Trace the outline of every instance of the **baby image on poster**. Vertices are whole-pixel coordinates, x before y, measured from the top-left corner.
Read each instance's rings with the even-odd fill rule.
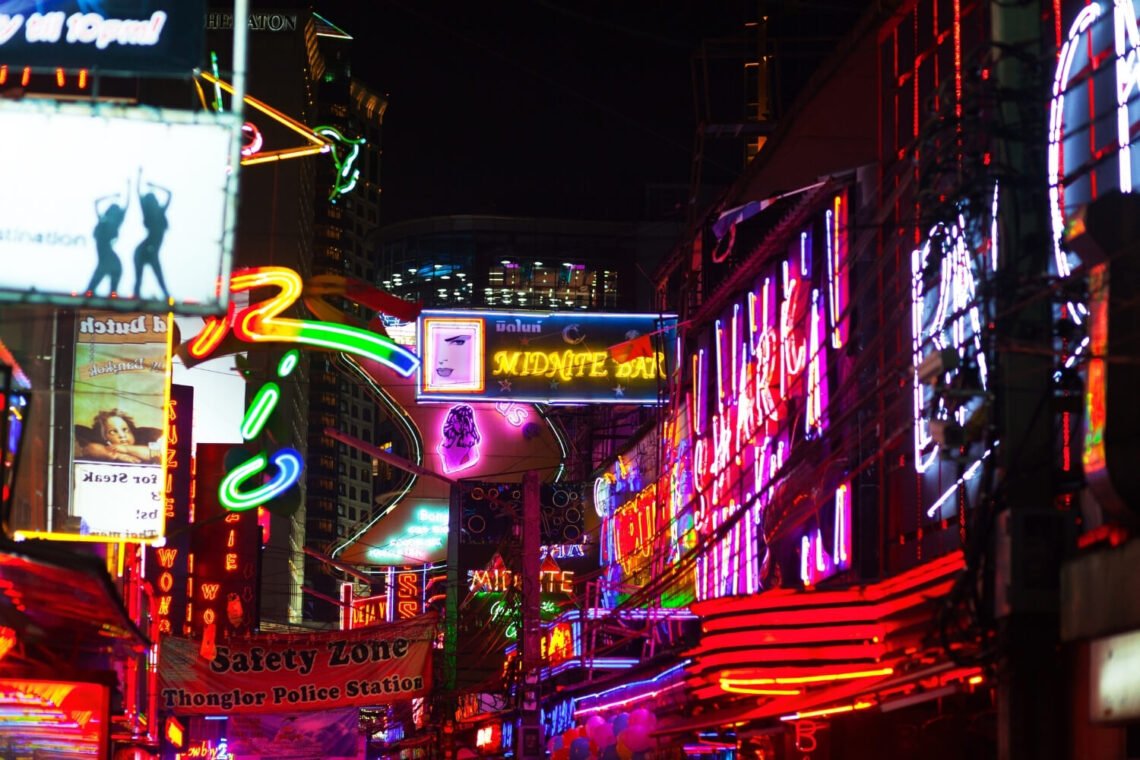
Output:
[[[81,535],[143,541],[153,540],[162,536],[165,442],[168,339],[165,315],[81,311],[78,316],[72,402],[73,440],[70,507],[71,529]]]

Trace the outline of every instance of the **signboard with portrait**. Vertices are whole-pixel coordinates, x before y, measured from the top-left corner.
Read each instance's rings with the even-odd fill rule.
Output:
[[[227,200],[235,188],[228,167],[232,115],[195,112],[47,103],[6,104],[0,114],[0,130],[19,146],[5,157],[0,203],[0,299],[21,302],[92,306],[124,310],[213,314],[224,311],[230,289],[218,287],[219,278],[228,278],[230,254],[225,239]]]
[[[164,535],[164,476],[166,411],[168,396],[169,331],[166,316],[146,314],[115,314],[104,312],[79,312],[74,375],[71,519],[56,538],[150,542]]]
[[[204,37],[203,20],[206,4],[203,0],[102,0],[98,3],[79,0],[8,0],[0,4],[0,64],[71,69],[93,69],[124,74],[186,74],[203,63]]]
[[[417,338],[423,360],[417,386],[417,399],[575,404],[594,403],[629,404],[658,404],[673,354],[673,330],[677,321],[674,315],[523,312],[426,311],[421,314]]]

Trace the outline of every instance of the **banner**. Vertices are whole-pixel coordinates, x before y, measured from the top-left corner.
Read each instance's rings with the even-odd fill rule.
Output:
[[[282,713],[389,704],[427,695],[430,685],[430,650],[436,630],[436,618],[425,616],[407,621],[346,631],[331,631],[293,636],[274,635],[218,641],[215,656],[210,662],[199,656],[200,641],[182,638],[164,638],[161,644],[160,709],[177,715]]]
[[[89,68],[125,74],[149,73],[185,75],[203,63],[205,1],[201,0],[105,0],[98,2],[79,0],[6,0],[0,3],[0,62],[14,66],[33,66],[72,69]]]
[[[5,155],[0,191],[0,299],[34,303],[77,304],[123,310],[212,314],[224,312],[228,290],[217,285],[229,269],[225,235],[227,200],[235,186],[227,169],[233,115],[75,104],[5,103],[0,113],[0,132],[21,148]]]
[[[169,342],[167,317],[158,315],[79,312],[73,392],[72,522],[54,537],[66,539],[76,535],[130,541],[150,541],[164,535],[164,463]]]
[[[360,711],[354,707],[346,709],[293,714],[263,715],[231,715],[226,725],[227,753],[234,758],[288,758],[292,760],[356,760],[364,757],[363,745],[364,739],[358,728]]]

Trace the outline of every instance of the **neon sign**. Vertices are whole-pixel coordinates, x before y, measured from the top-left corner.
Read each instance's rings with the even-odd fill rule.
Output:
[[[416,399],[467,401],[481,400],[498,402],[660,404],[659,385],[671,360],[673,342],[666,334],[674,330],[675,316],[636,314],[597,314],[530,312],[480,312],[440,311],[422,313],[418,326],[418,345],[423,346],[424,361]],[[630,333],[644,346],[644,351],[629,351]],[[661,335],[659,350],[654,350],[652,336]]]
[[[260,267],[235,271],[230,282],[231,292],[236,293],[262,287],[277,288],[277,294],[239,310],[235,309],[232,300],[229,313],[223,318],[210,317],[200,332],[189,342],[187,350],[192,358],[202,360],[217,350],[222,341],[231,331],[238,340],[251,344],[274,343],[291,343],[319,349],[348,353],[378,362],[404,377],[410,376],[419,366],[419,359],[414,354],[385,336],[355,326],[281,317],[281,313],[293,305],[302,293],[302,280],[295,271],[281,267]]]
[[[547,352],[519,351],[497,351],[492,357],[492,376],[517,377],[537,376],[566,382],[574,378],[612,378],[653,380],[664,377],[664,353],[658,352],[652,357],[638,357],[611,367],[609,352],[573,351]]]
[[[937,461],[940,449],[936,445],[927,420],[951,420],[963,427],[982,402],[980,394],[964,403],[957,396],[953,407],[948,406],[946,396],[927,386],[920,375],[919,366],[930,354],[952,351],[957,358],[956,365],[966,365],[967,355],[972,356],[976,365],[979,383],[983,392],[988,386],[988,368],[982,348],[982,324],[971,252],[966,242],[966,222],[961,212],[953,225],[937,224],[932,228],[924,245],[912,252],[912,333],[914,440],[914,465],[917,473],[923,473]],[[951,366],[933,380],[948,385],[962,377],[963,367]],[[928,289],[924,283],[925,273],[936,265],[940,274],[938,287]]]
[[[388,620],[388,614],[389,608],[387,595],[380,595],[359,599],[354,599],[351,604],[350,628],[355,628],[372,625]]]
[[[1077,259],[1061,245],[1068,225],[1067,209],[1091,201],[1116,187],[1122,193],[1132,193],[1134,185],[1131,144],[1134,127],[1132,116],[1136,110],[1136,95],[1140,90],[1140,29],[1133,0],[1114,0],[1112,40],[1116,130],[1115,151],[1103,143],[1103,130],[1091,126],[1094,98],[1094,86],[1098,101],[1108,80],[1098,75],[1109,55],[1107,30],[1099,31],[1097,25],[1105,16],[1102,4],[1094,2],[1083,7],[1073,21],[1059,55],[1055,71],[1049,115],[1047,160],[1049,179],[1049,200],[1056,274],[1063,279],[1070,277]],[[1084,303],[1068,301],[1061,317],[1081,326],[1089,312]],[[1062,345],[1065,367],[1073,367],[1081,353],[1089,347],[1089,337],[1084,337],[1076,346]],[[1099,384],[1102,366],[1089,366]],[[1088,61],[1082,65],[1074,64],[1081,54]],[[1071,456],[1067,442],[1062,455],[1067,459]],[[1069,436],[1069,424],[1066,417],[1064,435]],[[1081,80],[1074,83],[1074,66]],[[1110,169],[1114,160],[1116,172]],[[1079,98],[1082,88],[1086,94]]]
[[[418,616],[422,611],[422,590],[420,586],[421,572],[403,572],[395,574],[395,619],[406,619]]]
[[[270,455],[260,452],[234,468],[222,480],[218,492],[220,504],[229,511],[244,511],[261,505],[281,495],[299,480],[303,466],[302,458],[294,448],[283,448]],[[279,399],[279,389],[276,383],[268,382],[258,392],[248,408],[241,427],[243,438],[250,440],[260,432]],[[269,480],[254,488],[247,490],[241,488],[244,483],[265,471],[271,463],[277,472]],[[289,352],[278,364],[278,375],[285,378],[297,364],[296,352]]]
[[[822,436],[829,426],[829,376],[839,371],[829,366],[830,351],[847,345],[848,264],[847,195],[840,192],[822,213],[822,225],[808,225],[793,238],[785,255],[717,319],[690,356],[690,380],[685,407],[692,443],[689,451],[677,440],[670,442],[671,458],[665,472],[669,497],[665,499],[674,557],[697,544],[697,535],[715,537],[694,563],[694,582],[697,600],[757,592],[765,585],[765,539],[760,530],[775,484],[797,442]],[[842,497],[849,530],[849,488],[841,485]],[[849,564],[850,540],[839,546]],[[669,436],[678,440],[677,423]]]
[[[441,432],[442,439],[437,448],[445,474],[467,469],[475,465],[480,459],[478,447],[481,437],[476,421],[474,409],[468,404],[456,404],[449,409]]]
[[[526,406],[519,403],[509,402],[495,402],[494,407],[513,427],[522,427],[529,417],[529,413]]]
[[[488,569],[478,569],[469,571],[469,591],[476,593],[501,593],[516,587],[519,581],[513,572],[500,566],[493,566]],[[544,568],[540,570],[540,589],[541,593],[573,594],[574,571],[555,568]]]
[[[423,393],[436,392],[481,392],[484,388],[484,319],[435,316],[436,317],[424,317],[422,327],[424,335],[423,345],[424,361],[420,389]]]
[[[370,548],[366,554],[371,561],[390,562],[405,564],[427,561],[428,556],[444,547],[448,537],[449,510],[447,506],[420,505],[414,509],[414,519],[404,525],[402,531],[382,545]]]
[[[850,487],[849,483],[844,483],[836,490],[834,500],[834,526],[832,535],[826,538],[818,527],[801,538],[801,567],[800,576],[804,585],[809,587],[850,567],[851,559],[851,508]],[[830,550],[824,547],[830,538]]]
[[[315,134],[331,140],[330,150],[336,170],[335,180],[329,194],[329,201],[334,202],[340,197],[351,191],[355,186],[360,174],[359,169],[355,168],[355,163],[365,142],[364,138],[347,138],[338,130],[330,126],[318,126],[313,130]]]

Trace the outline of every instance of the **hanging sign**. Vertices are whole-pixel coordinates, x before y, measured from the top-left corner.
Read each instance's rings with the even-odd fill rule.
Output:
[[[430,685],[429,657],[435,629],[435,619],[421,617],[406,621],[345,631],[330,631],[294,636],[257,636],[249,638],[231,638],[217,645],[215,657],[208,661],[199,655],[199,641],[186,638],[165,638],[162,642],[159,701],[161,710],[180,715],[207,714],[277,713],[389,704],[427,695]]]

